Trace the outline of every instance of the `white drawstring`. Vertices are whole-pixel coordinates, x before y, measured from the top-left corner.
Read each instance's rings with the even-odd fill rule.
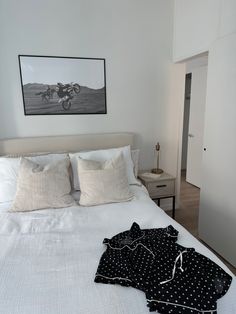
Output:
[[[160,282],[160,284],[164,284],[174,279],[175,274],[176,270],[176,265],[179,259],[180,259],[180,266],[179,268],[183,273],[184,271],[182,267],[183,258],[182,254],[187,252],[187,250],[185,250],[181,252],[180,253],[176,258],[173,269],[172,274],[172,275],[171,279],[170,279]]]

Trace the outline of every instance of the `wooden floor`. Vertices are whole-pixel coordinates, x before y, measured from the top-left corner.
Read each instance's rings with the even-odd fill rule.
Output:
[[[181,182],[180,201],[180,205],[179,207],[176,211],[176,218],[175,216],[176,221],[180,223],[182,225],[192,234],[197,238],[198,238],[198,219],[199,207],[200,193],[200,189],[190,184],[185,181],[185,172],[183,172],[182,175]],[[235,268],[224,260],[221,256],[217,255],[216,252],[214,252],[230,269],[236,276],[236,268]],[[171,213],[167,213],[170,214],[171,216]],[[202,242],[200,239],[199,240]]]

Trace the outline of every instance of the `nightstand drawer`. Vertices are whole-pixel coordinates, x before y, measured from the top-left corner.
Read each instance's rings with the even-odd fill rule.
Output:
[[[174,195],[175,193],[175,187],[174,180],[160,180],[162,181],[149,183],[148,184],[147,188],[151,198],[157,197],[170,195]]]

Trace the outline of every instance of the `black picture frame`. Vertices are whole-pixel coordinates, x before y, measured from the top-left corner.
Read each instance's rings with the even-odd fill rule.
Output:
[[[75,57],[55,56],[33,55],[20,54],[18,57],[23,101],[24,113],[27,116],[42,115],[70,115],[77,114],[81,115],[96,114],[107,114],[106,79],[106,62],[105,58],[95,58]]]

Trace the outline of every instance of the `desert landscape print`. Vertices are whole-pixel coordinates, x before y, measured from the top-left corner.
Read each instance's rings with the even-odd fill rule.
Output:
[[[71,113],[69,114],[77,113],[79,114],[106,113],[104,103],[105,105],[105,88],[97,89],[98,90],[87,88],[89,87],[80,86],[80,90],[78,94],[74,93],[73,97],[71,100],[71,106],[67,109],[63,108],[63,101],[59,101],[62,99],[57,95],[57,92],[54,92],[51,97],[43,97],[44,93],[48,90],[48,85],[37,83],[29,83],[23,86],[24,95],[25,103],[25,110],[28,114],[32,115],[37,114],[64,114]],[[55,85],[49,85],[50,89],[55,89]]]
[[[68,114],[106,114],[106,96],[105,73],[105,59],[99,59],[72,58],[58,57],[28,56],[20,55],[19,60],[21,75],[22,89],[25,115],[45,115]]]

